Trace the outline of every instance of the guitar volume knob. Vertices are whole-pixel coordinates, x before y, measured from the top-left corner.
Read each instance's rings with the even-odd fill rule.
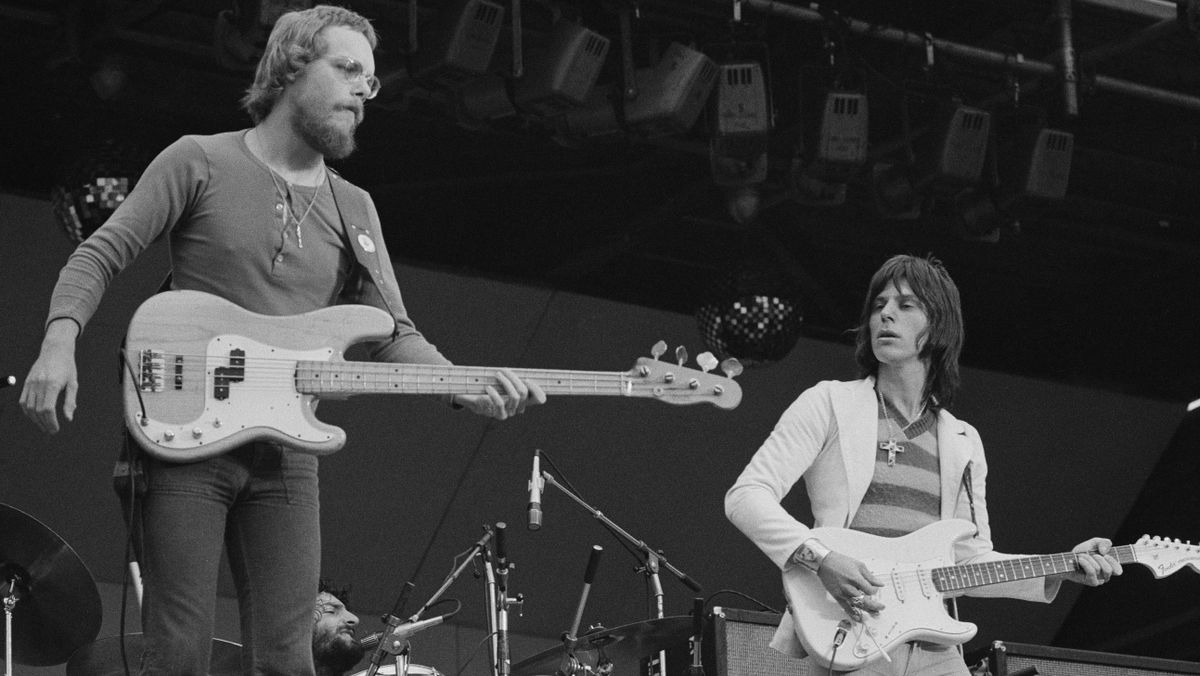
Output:
[[[192,429],[191,434],[194,439],[200,439],[203,435],[203,431],[200,427],[196,427]]]

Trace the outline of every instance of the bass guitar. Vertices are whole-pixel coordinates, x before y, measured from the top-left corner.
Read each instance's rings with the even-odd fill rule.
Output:
[[[313,411],[318,398],[339,398],[368,393],[443,395],[484,393],[488,385],[497,385],[496,368],[344,361],[343,350],[356,343],[386,339],[393,333],[393,317],[379,309],[360,305],[340,305],[292,316],[268,316],[251,312],[219,297],[198,291],[169,291],[152,296],[139,307],[131,321],[123,354],[128,377],[123,389],[126,426],[140,446],[156,457],[173,462],[190,462],[212,457],[253,440],[273,440],[304,452],[321,455],[337,452],[346,442],[344,430],[317,420]],[[512,368],[520,378],[536,381],[549,396],[584,395],[643,397],[674,404],[708,403],[730,410],[739,404],[742,390],[732,379],[707,372],[717,363],[710,353],[698,356],[703,372],[681,366],[686,356],[681,347],[679,365],[657,360],[667,347],[661,341],[652,352],[655,358],[642,358],[625,373]],[[721,369],[732,377],[742,370],[735,360],[726,360]]]
[[[800,642],[817,663],[838,670],[857,670],[901,643],[917,640],[955,646],[975,637],[977,626],[954,619],[946,610],[944,599],[977,587],[1068,573],[1078,570],[1077,554],[1071,553],[1008,558],[994,561],[956,565],[953,558],[953,544],[976,534],[975,525],[963,520],[943,520],[898,538],[886,538],[848,529],[816,528],[811,533],[830,549],[863,561],[877,578],[886,581],[875,597],[886,606],[876,615],[864,612],[860,618],[851,618],[827,591],[818,576],[799,566],[783,571],[783,584]],[[1137,563],[1148,567],[1158,579],[1187,567],[1200,572],[1200,545],[1143,535],[1134,545],[1114,546],[1110,552],[1122,565]]]

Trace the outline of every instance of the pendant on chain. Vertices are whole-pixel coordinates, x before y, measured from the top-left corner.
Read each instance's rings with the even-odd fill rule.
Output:
[[[887,464],[890,467],[895,465],[897,453],[902,453],[906,451],[902,443],[898,442],[894,439],[888,439],[887,441],[879,442],[879,447],[881,451],[886,451],[888,455]]]

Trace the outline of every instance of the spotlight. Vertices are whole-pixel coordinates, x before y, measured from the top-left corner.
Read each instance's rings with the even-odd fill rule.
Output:
[[[936,192],[953,195],[965,187],[977,184],[980,180],[988,150],[991,118],[990,113],[984,110],[959,104],[952,104],[947,111],[943,111],[942,119],[920,144],[921,148],[917,153],[922,185],[929,184]]]
[[[425,30],[420,31],[419,50],[410,58],[409,74],[416,80],[448,89],[457,89],[472,79],[487,72],[503,26],[504,6],[488,0],[447,0],[439,4],[438,12]]]
[[[676,42],[670,45],[657,65],[651,68],[639,69],[635,72],[639,96],[625,105],[625,119],[629,129],[646,136],[658,136],[686,132],[691,129],[716,81],[718,68],[715,63],[702,53]]]
[[[826,95],[817,140],[814,159],[807,171],[812,176],[828,180],[845,180],[862,166],[867,157],[869,116],[867,96],[861,93],[838,91],[831,91]]]
[[[714,182],[719,185],[734,186],[760,183],[766,179],[768,167],[768,132],[770,125],[766,86],[761,65],[755,62],[722,64],[719,68],[713,107],[714,130],[710,140],[710,163]]]
[[[518,108],[540,116],[551,116],[584,104],[595,83],[609,51],[610,43],[609,39],[578,24],[565,20],[560,20],[553,25],[549,44],[544,50],[532,51],[526,59],[525,74],[515,82],[513,98]]]
[[[1010,147],[998,149],[999,168],[1006,201],[1027,198],[1046,200],[1059,200],[1066,196],[1073,153],[1073,133],[1040,127],[1029,130],[1022,130],[1017,134]]]

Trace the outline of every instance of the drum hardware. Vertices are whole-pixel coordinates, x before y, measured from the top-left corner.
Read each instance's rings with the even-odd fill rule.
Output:
[[[612,673],[616,676],[636,676],[639,672],[641,660],[649,655],[665,651],[669,648],[685,643],[692,634],[693,620],[690,615],[651,619],[624,625],[611,629],[600,627],[590,629],[576,639],[573,652],[567,655],[563,644],[543,651],[514,665],[512,672],[514,676],[554,676],[558,674],[569,676]]]
[[[408,657],[408,640],[412,635],[443,622],[458,613],[461,608],[461,603],[452,612],[424,620],[419,619],[429,608],[438,603],[444,593],[467,567],[472,564],[476,556],[486,556],[488,544],[493,536],[493,529],[485,523],[483,536],[463,555],[461,560],[448,575],[442,584],[417,612],[405,620],[387,628],[374,651],[369,668],[364,672],[365,676],[375,676],[380,672],[383,653],[395,655],[396,669],[395,673],[404,675]],[[399,612],[407,597],[408,583],[406,587],[396,605],[393,615]]]
[[[396,666],[392,664],[385,664],[380,666],[377,673],[381,676],[443,676],[439,671],[432,667],[428,666],[410,663],[405,667],[406,671],[402,672],[398,671]],[[366,676],[366,670],[354,673],[352,676]]]
[[[508,634],[508,608],[514,605],[523,610],[523,595],[518,594],[514,597],[509,597],[507,580],[509,571],[516,566],[508,560],[506,545],[506,524],[498,521],[495,525],[495,548],[494,565],[488,565],[489,559],[488,553],[485,549],[480,555],[484,558],[486,579],[485,588],[490,639],[490,653],[493,675],[498,676],[511,676],[511,661]]]
[[[664,568],[670,572],[686,586],[697,593],[703,590],[700,584],[668,561],[662,551],[654,549],[619,526],[598,509],[594,508],[548,472],[541,470],[535,455],[534,476],[531,480],[531,485],[540,483],[534,480],[540,478],[546,484],[554,486],[587,511],[617,537],[624,540],[644,556],[642,564],[637,570],[648,578],[654,598],[654,620],[668,620],[664,611],[664,593],[659,575],[660,569]],[[558,657],[565,647],[551,649],[517,664],[524,670],[512,672],[517,676],[536,676],[549,672],[527,671],[532,667],[546,667],[538,660],[548,654]],[[654,671],[660,674],[667,674],[665,644],[651,651],[658,654],[651,660],[657,663]],[[608,655],[601,654],[593,670],[611,668],[612,664],[603,664]],[[563,667],[578,669],[578,665],[573,666],[565,663],[559,665],[561,672]],[[638,671],[638,664],[633,664],[628,673],[632,674]],[[617,650],[620,657],[624,659],[630,657],[623,650]],[[638,660],[650,656],[650,652],[636,656]],[[555,662],[566,661],[566,654],[562,654],[563,661],[555,658]],[[683,633],[683,641],[689,637],[690,633]],[[547,455],[542,451],[538,450],[538,456]],[[577,671],[565,671],[569,676]],[[663,626],[675,626],[669,622]],[[638,625],[626,625],[627,629]],[[690,621],[684,630],[690,628]],[[680,616],[686,621],[688,616]]]
[[[73,549],[52,530],[33,517],[9,505],[0,503],[0,596],[3,602],[5,631],[4,636],[6,675],[11,676],[13,662],[34,666],[49,666],[63,663],[81,646],[93,640],[99,632],[101,621],[101,599],[93,577]]]

